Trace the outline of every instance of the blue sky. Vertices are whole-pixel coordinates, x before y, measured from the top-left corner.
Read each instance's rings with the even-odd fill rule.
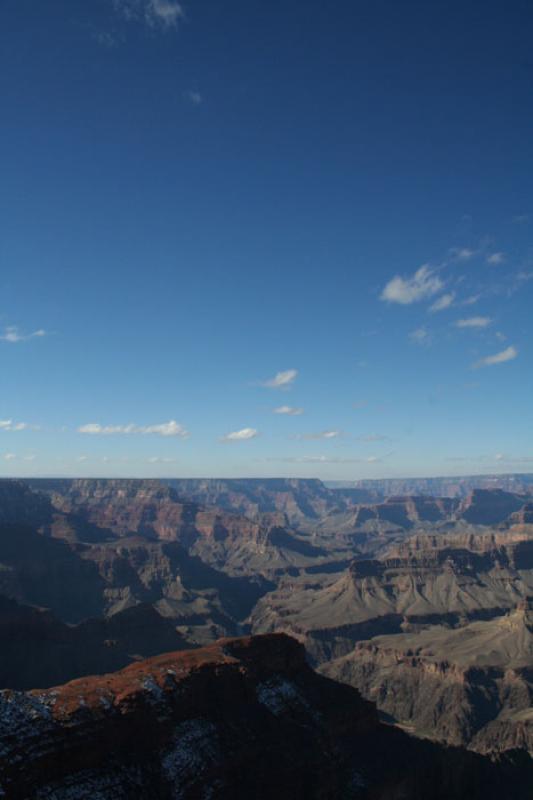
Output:
[[[4,0],[0,12],[1,159],[0,210],[0,475],[246,476],[295,475],[334,479],[533,470],[532,388],[533,210],[533,107],[532,10],[530,2],[292,2],[172,0]]]

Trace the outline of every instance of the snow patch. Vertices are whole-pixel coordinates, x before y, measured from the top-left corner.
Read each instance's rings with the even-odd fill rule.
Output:
[[[142,687],[148,694],[148,698],[151,703],[156,703],[162,700],[164,696],[164,692],[162,688],[158,685],[153,676],[147,676],[142,683]]]
[[[285,679],[274,680],[274,679],[257,685],[256,693],[259,703],[265,706],[272,713],[277,716],[289,710],[303,710],[309,711],[308,703],[294,684]]]
[[[23,742],[36,737],[45,729],[49,728],[53,724],[51,708],[56,699],[45,696],[39,697],[16,691],[5,690],[0,692],[0,740],[4,740],[8,744],[0,749],[0,756],[6,756],[11,749],[20,750],[20,746]],[[14,759],[18,757],[13,754]]]
[[[141,784],[137,782],[134,771],[121,770],[117,772],[109,773],[93,770],[86,770],[64,778],[61,782],[48,785],[37,791],[35,795],[35,800],[87,800],[87,798],[94,800],[128,800],[128,798],[136,797]]]
[[[361,773],[355,770],[354,770],[350,777],[350,784],[352,789],[355,790],[363,789],[367,788],[368,784],[367,782]]]
[[[209,721],[200,719],[186,721],[177,726],[173,739],[173,743],[162,760],[162,767],[164,775],[173,785],[173,800],[179,800],[183,797],[190,786],[207,768],[219,759],[218,739],[215,726]],[[210,791],[207,787],[202,794],[202,800],[208,800]]]

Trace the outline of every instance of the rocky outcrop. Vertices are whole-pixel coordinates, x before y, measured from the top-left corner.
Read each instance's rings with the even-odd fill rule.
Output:
[[[407,530],[420,523],[436,523],[450,518],[455,511],[457,503],[448,498],[432,498],[420,496],[390,496],[384,502],[358,506],[354,520],[355,525],[360,525],[372,520],[379,520],[383,522],[387,522]]]
[[[528,518],[527,511],[515,519],[528,503],[526,496],[495,490],[476,490],[463,500],[410,495],[395,495],[382,500],[355,489],[337,490],[327,489],[320,481],[287,480],[216,481],[92,480],[30,481],[31,488],[47,497],[52,506],[53,518],[42,528],[43,532],[73,541],[95,542],[135,534],[150,539],[178,541],[214,566],[224,563],[226,569],[241,573],[274,572],[307,567],[311,560],[321,559],[325,563],[335,550],[335,558],[346,557],[348,549],[380,554],[388,544],[398,542],[411,532],[432,530],[444,532],[454,527],[460,530],[484,526],[510,527],[518,522],[523,525]]]
[[[102,615],[105,606],[104,597],[105,582],[96,564],[86,557],[90,550],[89,546],[76,544],[72,546],[66,542],[40,535],[34,527],[14,525],[0,525],[0,594],[17,600],[22,603],[49,608],[66,622],[77,622],[87,617]]]
[[[533,494],[533,474],[518,474],[485,475],[454,477],[381,479],[356,481],[349,485],[356,488],[379,493],[387,497],[394,495],[428,495],[434,497],[467,497],[473,490],[480,489],[488,490],[500,489],[506,492],[525,494]]]
[[[528,598],[508,614],[489,620],[476,622],[454,629],[439,625],[421,629],[414,625],[404,624],[402,633],[375,637],[368,641],[360,641],[349,654],[326,664],[321,668],[325,674],[353,685],[393,718],[422,736],[455,744],[467,745],[482,752],[507,748],[526,747],[533,754],[529,713],[533,696],[533,604]]]
[[[77,624],[88,618],[109,616],[140,604],[151,605],[181,628],[180,632],[193,642],[204,643],[224,635],[236,635],[242,631],[241,625],[259,598],[274,585],[262,578],[232,577],[207,565],[199,558],[190,554],[176,542],[161,542],[134,537],[89,544],[69,542],[44,536],[29,528],[18,526],[0,526],[0,594],[24,604],[49,609],[60,621]]]
[[[455,626],[470,620],[492,617],[504,613],[533,592],[533,540],[516,537],[509,544],[497,545],[488,537],[486,546],[475,549],[453,545],[453,538],[425,537],[419,536],[416,541],[394,549],[383,559],[355,560],[342,576],[326,585],[306,585],[286,582],[259,601],[252,614],[253,631],[259,633],[282,629],[304,640],[312,656],[317,661],[345,654],[360,638],[368,638],[383,632],[385,622],[390,624],[386,632],[398,632],[398,621],[420,624],[444,623]],[[324,651],[324,643],[329,637],[333,647]]]
[[[484,525],[498,525],[505,521],[513,514],[523,507],[525,503],[524,496],[509,493],[499,489],[475,489],[461,504],[458,510],[458,516],[471,524]]]
[[[109,617],[89,619],[74,626],[63,623],[48,611],[19,604],[15,601],[0,596],[0,684],[1,688],[28,689],[35,686],[46,687],[65,682],[84,675],[99,674],[119,669],[134,661],[168,651],[187,649],[191,647],[169,619],[162,616],[151,605],[137,605]]]
[[[306,522],[316,522],[331,512],[339,512],[363,502],[369,502],[376,499],[376,495],[366,490],[354,489],[333,490],[326,487],[319,479],[302,479],[282,478],[280,479],[174,479],[165,481],[176,490],[181,497],[187,498],[203,505],[210,505],[243,515],[251,519],[257,519],[264,513],[282,513],[292,526],[298,527]]]
[[[294,568],[303,568],[319,562],[326,564],[345,555],[347,550],[331,552],[301,536],[288,528],[286,516],[279,511],[256,513],[253,519],[220,508],[204,507],[195,502],[181,500],[175,489],[158,481],[142,480],[56,480],[31,483],[50,498],[54,512],[53,520],[45,532],[69,540],[95,543],[136,536],[149,541],[178,542],[190,552],[213,566],[235,575],[263,575],[269,578]]]
[[[285,636],[272,636],[221,641],[207,649],[156,657],[107,676],[84,678],[46,691],[0,692],[0,791],[7,800],[73,800],[90,797],[112,800],[165,798],[226,800],[252,797],[258,800],[336,800],[343,798],[434,800],[492,800],[525,800],[530,790],[531,766],[510,758],[495,764],[483,757],[420,742],[378,722],[375,709],[354,690],[313,673],[306,664],[303,648]]]
[[[509,522],[511,526],[529,526],[533,525],[533,502],[528,502],[517,511],[510,515]]]
[[[53,513],[53,508],[50,501],[46,496],[33,492],[26,483],[16,480],[0,480],[0,525],[8,525],[12,524],[21,525],[28,525],[36,527],[47,523],[51,520]]]

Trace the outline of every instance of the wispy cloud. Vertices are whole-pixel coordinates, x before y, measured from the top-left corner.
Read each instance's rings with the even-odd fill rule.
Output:
[[[10,419],[8,420],[0,420],[0,431],[17,432],[26,430],[30,429],[36,429],[37,426],[32,426],[27,423],[23,422],[15,422]]]
[[[273,409],[273,413],[280,415],[297,416],[301,415],[305,412],[303,408],[296,407],[292,407],[287,405],[284,405]]]
[[[494,266],[501,265],[506,259],[506,255],[502,252],[495,252],[487,255],[486,262],[490,265]]]
[[[358,441],[367,443],[380,442],[389,442],[392,440],[388,436],[380,434],[370,434],[366,435],[358,436],[357,439]]]
[[[176,463],[176,459],[168,457],[162,457],[154,456],[147,459],[148,463],[153,464],[167,464]]]
[[[119,44],[119,38],[111,32],[104,31],[101,31],[94,33],[93,38],[98,44],[107,49],[111,49],[115,47]]]
[[[294,382],[298,374],[297,369],[290,369],[288,370],[279,372],[272,378],[262,382],[261,385],[265,387],[277,389],[290,387]]]
[[[470,318],[460,319],[453,323],[455,327],[463,329],[472,328],[478,329],[487,327],[492,324],[493,320],[489,317],[483,316],[475,316]]]
[[[429,308],[429,312],[434,313],[450,308],[453,304],[455,297],[455,293],[448,293],[443,295],[434,302]]]
[[[473,368],[478,368],[501,364],[516,359],[518,355],[518,351],[514,346],[510,346],[502,351],[479,360],[473,366]]]
[[[89,423],[81,426],[77,429],[79,433],[91,435],[122,435],[135,434],[148,435],[150,434],[168,437],[178,437],[184,439],[189,436],[189,432],[180,424],[173,419],[166,423],[144,426],[139,426],[132,423],[125,425],[102,425],[98,423]]]
[[[203,103],[203,96],[197,91],[191,91],[186,91],[185,96],[193,105],[198,106]]]
[[[350,458],[334,457],[323,455],[316,456],[286,457],[275,457],[267,458],[266,461],[300,464],[360,464],[379,463],[382,459],[372,456],[365,458]]]
[[[461,302],[460,305],[465,306],[470,306],[475,304],[479,301],[481,294],[476,294],[478,295],[474,295],[470,296]]]
[[[452,462],[491,463],[504,464],[522,464],[533,463],[533,455],[525,456],[512,456],[501,452],[494,454],[473,455],[469,456],[456,456],[448,457],[444,460]]]
[[[292,437],[291,438],[302,440],[329,440],[337,438],[342,435],[342,431],[338,430],[325,430],[325,431],[303,434],[299,434]]]
[[[515,281],[518,286],[524,283],[526,283],[533,279],[533,271],[522,271],[517,273],[515,277]]]
[[[17,458],[16,454],[9,452],[4,454],[4,458],[6,461],[10,461],[15,459]]]
[[[253,428],[248,427],[236,431],[230,432],[221,437],[220,441],[231,443],[240,442],[250,440],[255,438],[259,435],[259,431]]]
[[[449,252],[452,258],[460,261],[467,261],[471,259],[476,255],[476,251],[471,249],[467,247],[461,248],[451,248]]]
[[[143,21],[151,27],[159,27],[163,29],[169,29],[175,27],[184,14],[182,5],[174,0],[113,0],[113,6],[127,21]]]
[[[503,453],[497,453],[494,457],[495,461],[500,463],[517,464],[529,463],[533,463],[533,456],[510,456]]]
[[[423,346],[428,346],[431,342],[431,335],[425,327],[421,327],[412,331],[408,335],[409,340],[414,343]]]
[[[47,332],[43,329],[39,329],[27,334],[20,331],[20,329],[16,326],[9,326],[4,329],[4,333],[0,335],[0,340],[12,343],[17,343],[29,340],[35,338],[41,338],[47,335]]]
[[[435,295],[443,288],[443,281],[436,275],[434,270],[427,265],[423,265],[410,277],[396,276],[389,281],[384,288],[381,294],[380,299],[386,302],[407,305],[426,299]]]

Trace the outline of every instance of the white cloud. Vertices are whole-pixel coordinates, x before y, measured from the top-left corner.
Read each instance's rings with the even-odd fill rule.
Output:
[[[109,32],[101,31],[103,32],[96,32],[93,37],[95,41],[103,47],[110,49],[116,47],[119,41],[116,36]]]
[[[4,329],[4,333],[0,335],[0,340],[12,343],[17,343],[35,338],[40,338],[47,335],[45,329],[39,329],[28,334],[22,333],[17,326],[9,326]]]
[[[257,437],[259,433],[256,429],[252,428],[244,428],[239,430],[228,433],[221,437],[221,441],[226,442],[239,442],[253,439]]]
[[[479,293],[478,295],[473,295],[467,298],[461,302],[462,307],[463,306],[469,306],[473,305],[479,301],[480,297]]]
[[[139,431],[144,434],[154,434],[168,437],[173,436],[171,437],[177,436],[181,438],[186,438],[189,436],[189,432],[180,424],[173,420],[168,421],[170,422],[147,426]]]
[[[36,459],[36,455],[34,454],[30,454],[23,457],[23,460],[27,462],[32,462]]]
[[[476,255],[476,251],[466,247],[462,248],[452,248],[450,251],[450,255],[454,258],[461,261],[468,261]]]
[[[76,461],[80,463],[86,462],[88,460],[88,456],[86,455],[81,455],[77,457]]]
[[[452,306],[455,298],[455,293],[448,293],[443,295],[439,298],[429,307],[429,311],[432,313],[438,312],[446,309]]]
[[[384,435],[378,434],[371,434],[357,437],[358,441],[367,443],[391,441],[390,437]]]
[[[148,463],[154,464],[163,463],[161,464],[166,464],[175,463],[176,459],[172,458],[160,457],[155,457],[155,456],[147,459]]]
[[[332,457],[324,455],[317,456],[312,456],[267,458],[266,461],[271,461],[287,463],[310,464],[362,464],[377,463],[381,461],[378,457],[372,456],[365,458],[348,458]]]
[[[425,327],[421,327],[414,330],[409,333],[408,336],[411,342],[420,345],[429,345],[431,340],[431,336]]]
[[[466,328],[485,328],[492,324],[492,320],[490,317],[477,316],[458,320],[454,323],[455,327],[463,329]]]
[[[103,426],[98,423],[88,423],[77,428],[78,432],[83,434],[96,435],[137,434],[146,435],[150,434],[171,437],[188,438],[189,432],[182,426],[173,419],[166,423],[144,426],[139,426],[132,423],[125,425],[109,425]]]
[[[405,278],[400,276],[396,276],[389,281],[384,288],[380,297],[383,301],[405,305],[411,304],[433,296],[439,292],[443,286],[443,282],[428,265],[423,265],[410,277]]]
[[[189,91],[185,93],[187,98],[193,105],[197,106],[203,104],[203,97],[199,92],[195,91]]]
[[[476,368],[500,364],[516,359],[518,355],[518,351],[513,345],[504,350],[493,355],[485,357],[474,364],[473,367]]]
[[[495,252],[488,255],[486,259],[487,263],[494,266],[501,265],[505,260],[505,254],[502,252]]]
[[[148,20],[158,21],[165,26],[175,26],[179,19],[183,17],[183,10],[181,5],[174,0],[150,0],[147,4],[147,10]]]
[[[28,429],[30,427],[27,423],[23,422],[14,422],[11,420],[0,420],[0,431],[16,432]]]
[[[4,455],[4,458],[6,461],[10,461],[16,459],[16,455],[13,453],[12,453],[9,452]]]
[[[524,464],[533,463],[533,456],[514,456],[508,455],[504,453],[498,453],[494,455],[493,460],[500,463],[517,464]]]
[[[337,438],[341,436],[342,432],[339,430],[327,430],[319,432],[304,434],[296,435],[294,438],[302,440],[329,440]]]
[[[304,414],[304,408],[292,407],[285,405],[273,409],[273,413],[280,415],[298,416]]]
[[[160,27],[164,29],[168,29],[176,26],[178,22],[184,15],[182,6],[175,0],[113,0],[113,4],[116,10],[128,21],[144,21],[151,27]]]
[[[288,370],[278,372],[274,377],[263,382],[262,385],[268,388],[287,388],[293,384],[299,372],[293,368]]]

